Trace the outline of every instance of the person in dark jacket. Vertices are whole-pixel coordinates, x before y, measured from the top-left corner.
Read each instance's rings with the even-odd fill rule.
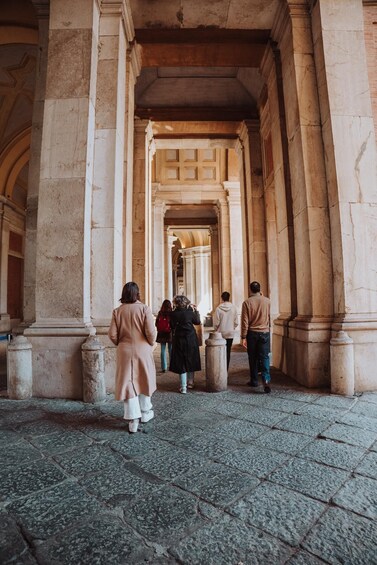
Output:
[[[194,372],[201,370],[200,352],[196,333],[194,325],[201,325],[200,315],[195,306],[190,304],[189,299],[183,295],[177,295],[173,300],[173,304],[174,308],[170,316],[173,335],[172,344],[172,351],[169,370],[180,375],[180,392],[184,394],[187,392],[187,386],[193,388],[194,376]]]
[[[170,361],[172,346],[172,334],[171,329],[170,316],[172,309],[172,305],[170,300],[164,300],[158,313],[156,318],[157,338],[156,340],[161,346],[160,358],[161,362],[161,370],[164,374],[166,371],[168,366],[167,359],[167,348],[169,353],[169,359]]]

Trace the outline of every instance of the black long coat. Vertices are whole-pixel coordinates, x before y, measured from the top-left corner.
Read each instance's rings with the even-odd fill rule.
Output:
[[[200,352],[196,333],[194,325],[200,325],[200,315],[198,311],[193,311],[190,307],[176,310],[171,312],[171,325],[173,333],[172,347],[172,351],[169,370],[175,373],[181,374],[187,372],[193,372],[201,370]]]

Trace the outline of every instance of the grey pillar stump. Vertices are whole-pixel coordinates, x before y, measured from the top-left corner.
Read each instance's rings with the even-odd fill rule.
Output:
[[[82,352],[83,374],[83,398],[84,402],[91,403],[99,402],[104,400],[106,396],[105,377],[104,347],[95,336],[91,334],[83,344],[81,348]]]
[[[205,341],[206,379],[207,390],[211,392],[220,392],[227,389],[227,376],[226,341],[219,332],[213,332],[209,334],[209,338]]]

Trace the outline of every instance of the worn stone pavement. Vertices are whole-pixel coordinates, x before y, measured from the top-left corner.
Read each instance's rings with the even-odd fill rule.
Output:
[[[0,447],[1,469],[0,494],[0,563],[92,565],[187,564],[214,565],[314,565],[322,563],[357,565],[377,565],[377,393],[367,393],[351,398],[330,395],[328,391],[306,390],[273,371],[273,392],[269,395],[246,386],[248,375],[246,353],[237,347],[232,356],[228,391],[220,393],[206,393],[203,373],[198,376],[196,389],[184,396],[178,393],[178,377],[170,373],[158,376],[159,391],[153,396],[156,419],[141,426],[138,434],[129,434],[127,425],[122,419],[122,404],[110,398],[96,406],[73,401],[37,399],[16,402],[0,397]]]

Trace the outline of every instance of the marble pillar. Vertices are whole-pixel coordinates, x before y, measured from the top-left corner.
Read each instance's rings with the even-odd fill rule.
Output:
[[[245,179],[244,181],[246,189],[245,202],[246,206],[244,212],[248,217],[247,227],[249,231],[247,244],[248,244],[247,252],[248,258],[247,264],[249,269],[246,274],[247,284],[254,280],[259,281],[264,292],[267,294],[268,290],[266,246],[265,216],[264,205],[264,196],[262,170],[261,143],[259,128],[259,123],[255,121],[249,120],[243,123],[240,132],[240,136],[244,149],[243,155],[245,167]]]
[[[167,274],[165,271],[165,232],[164,227],[165,203],[159,200],[154,200],[153,205],[153,248],[152,252],[153,260],[152,310],[154,314],[158,314],[162,303],[165,298],[165,278]]]
[[[343,384],[348,392],[354,379],[354,391],[377,390],[377,380],[375,368],[377,364],[377,296],[376,283],[377,261],[376,247],[377,239],[377,160],[375,127],[371,99],[366,52],[363,4],[357,0],[346,0],[340,4],[329,0],[320,0],[313,8],[312,25],[316,66],[319,83],[319,94],[330,213],[332,265],[331,275],[332,279],[334,319],[332,330],[333,344],[344,332],[353,344],[353,356],[348,354],[350,347],[340,348],[345,352],[344,363],[350,365],[349,358],[353,359],[354,371],[349,371],[349,385]],[[336,369],[332,363],[331,372],[336,379]]]
[[[135,98],[135,87],[136,81],[141,69],[141,62],[140,47],[135,43],[128,46],[126,57],[126,96],[125,119],[124,187],[123,237],[123,252],[124,278],[123,282],[132,281],[132,276],[133,262],[132,258],[133,248],[133,179],[134,157],[134,120]]]
[[[46,82],[49,26],[49,2],[33,2],[38,21],[38,58],[36,67],[38,70],[36,76],[33,109],[29,167],[27,201],[25,229],[24,268],[23,322],[24,325],[28,325],[36,320],[36,265],[37,243],[37,221],[39,190],[41,167],[41,153],[44,109],[46,90]]]
[[[93,324],[98,328],[104,327],[106,334],[113,307],[118,306],[123,284],[123,199],[125,127],[126,73],[126,51],[130,37],[126,37],[126,31],[123,25],[122,9],[123,1],[102,4],[99,30],[99,42],[100,46],[98,62],[95,119],[94,163],[93,178],[91,251],[93,260],[91,270],[91,313]]]
[[[278,44],[281,60],[292,196],[292,206],[294,222],[297,299],[297,315],[289,325],[289,335],[290,343],[288,372],[307,387],[329,385],[330,350],[329,344],[333,305],[333,297],[330,291],[333,279],[331,264],[331,243],[325,166],[315,62],[309,8],[307,1],[292,2],[288,0],[287,5],[282,8],[272,33]]]
[[[33,394],[37,396],[75,398],[82,398],[81,345],[91,327],[90,304],[91,243],[91,207],[92,203],[96,89],[99,14],[98,5],[94,0],[83,0],[79,5],[72,0],[62,3],[58,0],[50,0],[48,57],[42,134],[38,207],[36,262],[36,321],[24,331],[33,347],[33,372],[36,376],[33,383]]]
[[[153,137],[151,126],[148,120],[141,120],[135,117],[134,148],[133,221],[133,252],[132,256],[133,266],[132,278],[139,286],[140,290],[141,300],[147,304],[151,304],[151,267],[152,263],[151,258],[152,249],[151,230],[151,212],[152,208],[151,199],[151,157],[155,153],[151,144]]]
[[[211,226],[210,231],[211,258],[211,267],[212,289],[212,311],[214,311],[220,302],[221,292],[221,288],[220,283],[221,279],[220,266],[219,241],[219,235],[217,226]]]
[[[241,201],[240,188],[240,183],[235,181],[227,181],[222,184],[228,195],[227,197],[229,209],[229,222],[230,242],[231,256],[230,254],[231,276],[231,287],[228,289],[225,288],[221,291],[229,291],[231,295],[231,301],[236,307],[240,314],[242,303],[245,299],[244,292],[244,279],[243,256],[242,221]]]
[[[218,205],[219,211],[219,228],[221,252],[221,260],[220,264],[221,268],[221,292],[224,290],[231,289],[231,257],[230,236],[229,203],[224,199],[219,201]]]

